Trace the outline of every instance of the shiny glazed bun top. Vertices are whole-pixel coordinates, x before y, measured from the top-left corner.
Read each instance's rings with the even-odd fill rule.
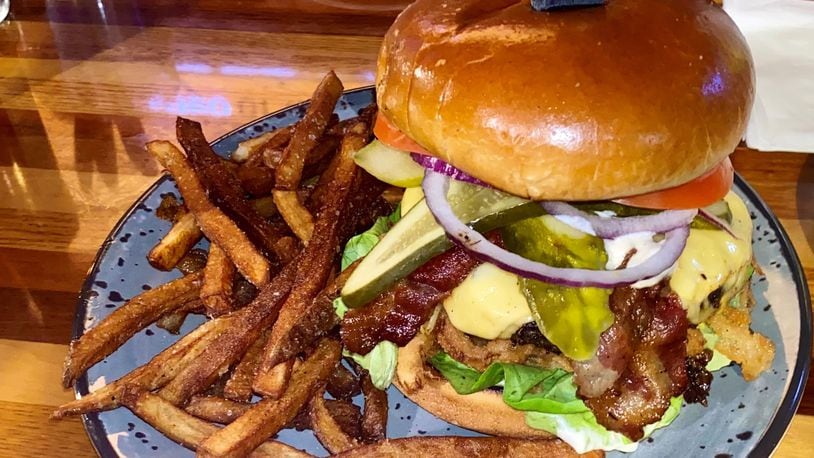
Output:
[[[707,0],[610,0],[603,6],[545,12],[533,11],[528,0],[417,0],[400,15],[386,35],[378,60],[377,95],[380,110],[394,125],[433,154],[503,190],[531,199],[597,200],[644,193],[679,185],[703,174],[733,151],[742,136],[753,100],[753,65],[745,40],[728,15]]]

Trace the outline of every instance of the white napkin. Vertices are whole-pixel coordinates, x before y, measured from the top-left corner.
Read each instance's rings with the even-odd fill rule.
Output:
[[[769,151],[790,151],[814,153],[814,0],[724,0],[724,10],[731,16],[746,38],[751,50],[755,64],[756,76],[756,98],[746,133],[746,142],[752,148]]]

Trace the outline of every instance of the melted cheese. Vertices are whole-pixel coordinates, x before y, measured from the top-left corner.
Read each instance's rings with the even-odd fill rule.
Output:
[[[401,213],[402,215],[406,214],[409,210],[419,203],[424,197],[423,192],[421,187],[411,187],[405,189],[402,199],[401,204]]]
[[[444,302],[443,306],[449,319],[454,327],[465,333],[486,339],[509,338],[524,324],[533,320],[526,299],[520,290],[520,279],[516,275],[506,272],[491,264],[481,264],[458,286]]]
[[[723,231],[692,229],[684,251],[678,260],[670,281],[670,286],[679,296],[691,322],[698,323],[704,320],[711,311],[702,308],[702,304],[709,294],[721,287],[725,293],[720,301],[725,302],[730,293],[735,293],[739,282],[744,281],[742,273],[750,263],[752,255],[751,242],[752,222],[745,204],[736,194],[731,192],[724,198],[729,206],[732,216],[731,228],[737,239]]]

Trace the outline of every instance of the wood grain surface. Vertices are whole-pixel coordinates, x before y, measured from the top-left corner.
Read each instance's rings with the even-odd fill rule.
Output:
[[[211,139],[261,115],[307,98],[327,69],[334,69],[348,88],[372,84],[380,38],[407,0],[280,0],[261,2],[134,0],[127,1],[53,0],[46,1],[11,0],[11,19],[0,26],[0,356],[0,456],[94,456],[80,420],[49,421],[48,416],[53,407],[74,395],[60,388],[60,371],[70,334],[78,289],[103,239],[130,204],[163,172],[142,148],[147,139],[173,138],[175,114],[198,119]],[[733,156],[735,167],[770,205],[789,233],[803,264],[811,289],[814,285],[814,155],[757,152],[741,147]],[[808,394],[775,456],[785,457],[808,456],[814,447],[814,416],[814,392]]]

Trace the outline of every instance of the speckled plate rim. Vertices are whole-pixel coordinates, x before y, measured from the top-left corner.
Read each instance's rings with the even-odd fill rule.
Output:
[[[750,453],[749,457],[763,457],[770,456],[786,432],[801,401],[810,369],[812,344],[812,315],[810,294],[799,258],[785,230],[777,218],[758,194],[737,172],[735,178],[735,185],[742,191],[769,222],[772,228],[778,235],[783,255],[789,262],[789,266],[798,294],[798,300],[800,305],[801,329],[797,357],[788,389],[766,432]],[[84,332],[88,294],[92,289],[93,282],[99,271],[100,262],[106,255],[115,235],[132,216],[142,201],[170,178],[166,173],[158,179],[136,199],[132,205],[122,216],[110,232],[97,253],[80,290],[72,332],[72,339],[79,338]],[[83,424],[94,448],[100,457],[105,458],[118,456],[107,437],[106,431],[96,412],[82,415]],[[219,137],[209,144],[215,145],[227,138],[285,112],[308,106],[310,102],[304,101],[286,107],[249,122]],[[76,380],[74,391],[77,398],[89,394],[89,383],[86,372]],[[375,90],[373,85],[344,91],[345,95]]]

